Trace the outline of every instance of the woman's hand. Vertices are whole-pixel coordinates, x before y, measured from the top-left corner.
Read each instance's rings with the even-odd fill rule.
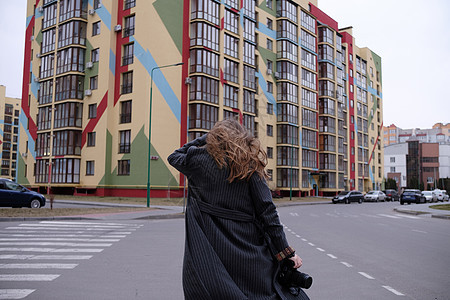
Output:
[[[296,268],[300,268],[302,265],[302,260],[296,253],[293,257],[289,258],[290,260],[294,262],[294,266],[292,267]]]

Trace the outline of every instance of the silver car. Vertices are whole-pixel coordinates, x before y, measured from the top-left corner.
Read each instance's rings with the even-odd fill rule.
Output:
[[[435,192],[433,191],[423,191],[422,193],[426,200],[426,202],[437,202],[438,200],[438,198]]]
[[[369,191],[364,197],[364,201],[372,201],[376,202],[381,201],[385,201],[386,197],[386,195],[381,191]]]

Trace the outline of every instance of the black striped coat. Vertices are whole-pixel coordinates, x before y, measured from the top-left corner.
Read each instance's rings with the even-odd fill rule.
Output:
[[[275,279],[278,264],[271,254],[261,230],[254,223],[232,220],[211,215],[200,210],[198,201],[202,201],[213,206],[242,212],[251,216],[255,216],[271,239],[273,248],[282,258],[293,250],[288,244],[268,187],[265,182],[256,175],[252,176],[250,180],[227,182],[228,172],[225,168],[220,169],[204,147],[206,140],[206,135],[185,145],[170,155],[168,160],[171,165],[188,177],[189,185],[186,218],[186,235],[183,268],[183,286],[185,298],[190,300],[215,299],[296,299],[284,291]]]

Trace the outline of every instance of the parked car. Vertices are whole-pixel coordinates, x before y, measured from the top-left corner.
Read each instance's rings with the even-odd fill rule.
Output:
[[[333,204],[335,204],[339,202],[344,202],[342,203],[348,204],[352,202],[357,202],[361,204],[363,201],[364,196],[361,192],[357,191],[344,191],[342,192],[341,192],[336,196],[332,199]]]
[[[45,206],[46,200],[44,196],[36,192],[32,191],[13,181],[5,178],[0,178],[0,207],[15,207],[13,208],[22,207],[39,208]]]
[[[386,195],[381,191],[369,191],[364,197],[364,201],[372,201],[376,202],[381,201],[385,201],[386,197]]]
[[[421,193],[425,196],[426,202],[435,202],[439,201],[436,199],[438,199],[436,193],[433,191],[424,191]]]
[[[396,190],[390,189],[386,189],[388,190],[382,191],[385,193],[386,197],[386,201],[399,201],[400,197],[400,196]]]
[[[420,190],[414,189],[405,189],[401,196],[400,200],[400,204],[402,205],[405,203],[409,203],[409,204],[413,203],[417,203],[417,204],[426,202],[426,200],[424,196]]]
[[[432,191],[436,194],[438,202],[439,201],[444,201],[443,198],[444,198],[443,191],[439,190],[440,189],[436,189]]]
[[[450,198],[447,192],[448,191],[443,190],[442,193],[443,191],[443,200],[445,201],[449,201],[449,197]]]

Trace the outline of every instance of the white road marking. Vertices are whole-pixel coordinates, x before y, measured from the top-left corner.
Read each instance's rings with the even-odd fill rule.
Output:
[[[329,258],[337,259],[337,257],[331,254],[327,254],[327,256],[331,257]]]
[[[382,218],[379,216],[371,215],[367,214],[360,214],[363,216],[375,218]]]
[[[287,228],[287,231],[291,232],[292,230],[289,228]]]
[[[107,243],[75,243],[53,242],[0,242],[0,246],[58,246],[79,247],[108,247],[112,245],[113,244]]]
[[[309,242],[308,244],[311,246],[315,246],[313,243]]]
[[[341,264],[342,264],[349,268],[354,267],[352,265],[346,262],[343,262],[342,260]]]
[[[15,260],[84,260],[92,258],[92,255],[0,255],[0,260],[12,259]]]
[[[0,281],[52,281],[60,276],[61,275],[55,274],[0,274]]]
[[[40,237],[38,238],[0,238],[0,241],[68,241],[89,242],[117,242],[121,240],[119,239],[100,239],[80,238],[48,238]]]
[[[375,278],[366,273],[362,272],[358,272],[359,274],[369,279],[375,279]]]
[[[307,240],[308,239],[301,238],[302,241],[306,242]]]
[[[292,213],[291,211],[290,215],[293,216],[298,216],[298,213]]]
[[[36,290],[32,289],[0,289],[0,299],[20,299],[24,298]]]
[[[297,238],[301,238],[301,236],[300,235],[296,235]]]
[[[378,216],[386,217],[396,219],[401,219],[401,217],[391,215],[383,214],[378,214]]]
[[[109,223],[89,222],[80,222],[60,221],[42,221],[38,223],[45,224],[58,224],[77,225],[93,225],[112,226],[132,227],[141,227],[142,225],[129,224],[113,223]]]
[[[389,286],[382,286],[382,287],[395,294],[396,295],[401,296],[405,296],[404,294],[396,290]]]
[[[408,215],[402,214],[396,214],[396,216],[403,217],[403,218],[418,219],[422,219],[422,218],[415,216]]]
[[[316,248],[317,250],[321,252],[325,252],[325,250],[321,248]]]
[[[429,232],[418,230],[413,229],[412,231],[415,232],[427,234]]]
[[[290,232],[294,235],[296,235],[296,233],[292,231]]]
[[[21,224],[18,226],[25,227],[42,227],[49,228],[53,227],[66,228],[87,228],[91,229],[94,228],[103,230],[112,229],[120,229],[125,227],[123,226],[115,226],[109,225],[111,226],[103,225],[92,225],[84,224],[80,223],[76,225],[74,224],[57,224],[49,223],[29,224],[23,223],[25,224]],[[127,228],[127,230],[136,230],[132,228],[131,228]]]
[[[0,269],[71,269],[75,268],[78,264],[66,264],[46,263],[37,263],[33,264],[0,264]]]
[[[85,249],[73,248],[64,249],[50,248],[0,248],[0,253],[1,251],[8,252],[43,252],[64,253],[79,253],[83,252],[90,253],[94,252],[97,253],[101,252],[105,249],[91,249],[83,248]]]

